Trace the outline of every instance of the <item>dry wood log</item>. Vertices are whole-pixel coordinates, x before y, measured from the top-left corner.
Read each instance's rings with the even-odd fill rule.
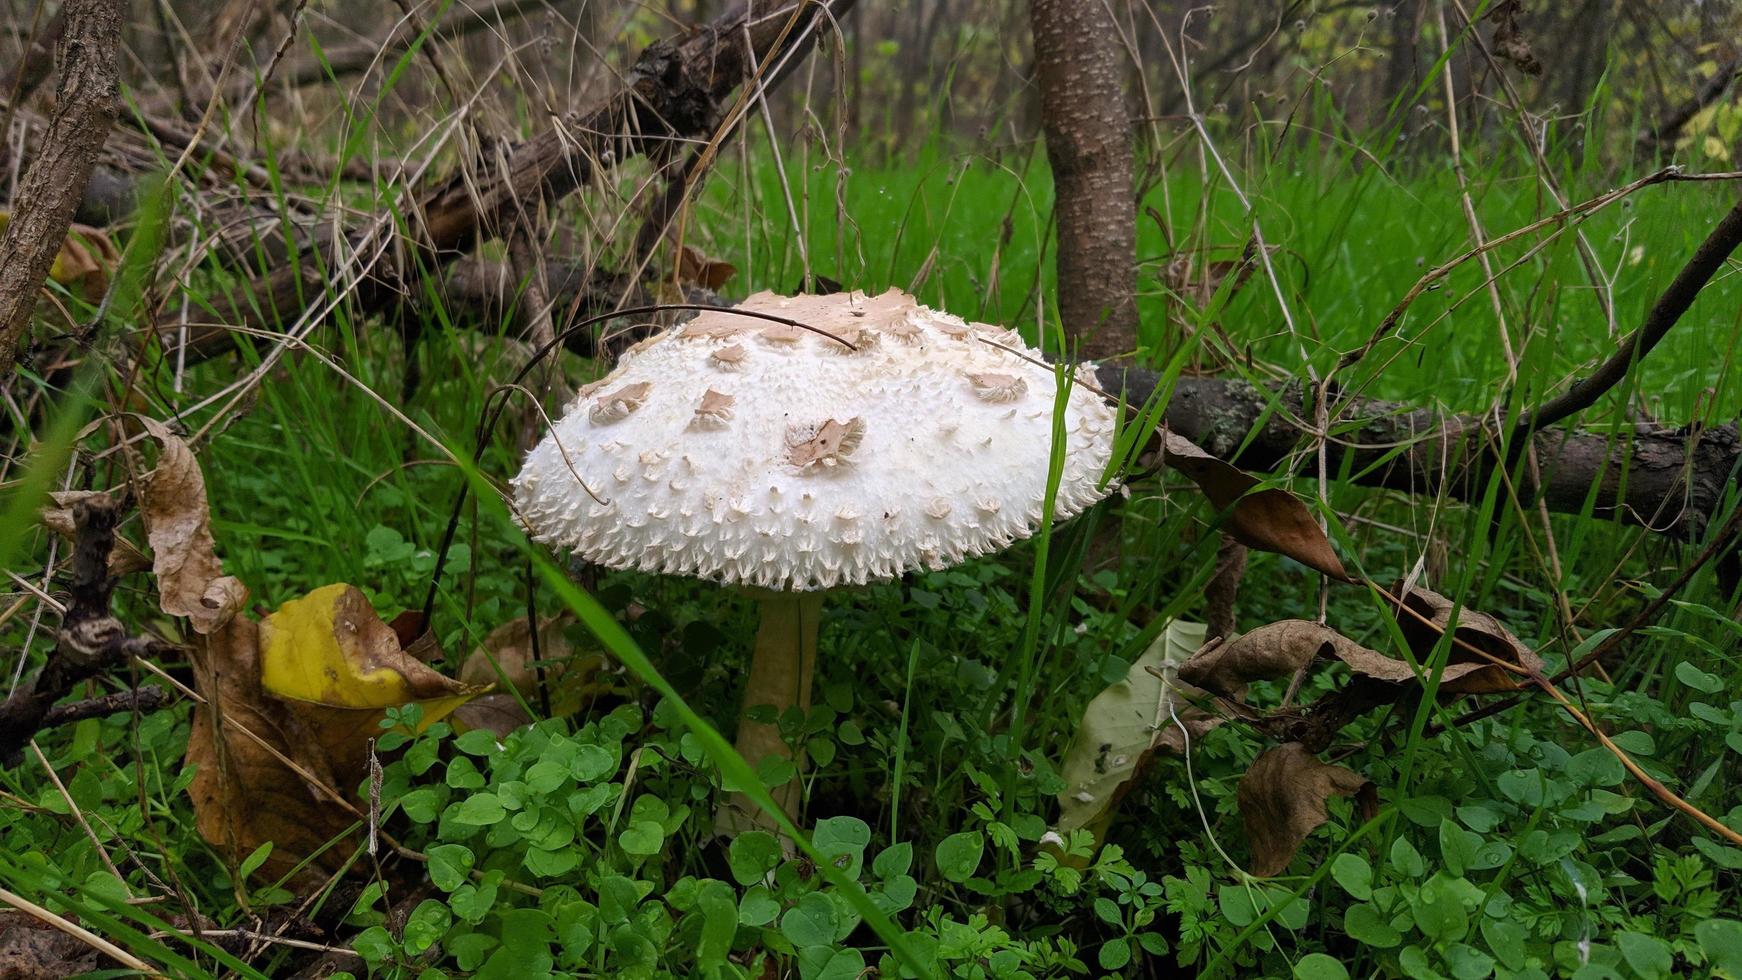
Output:
[[[1718,513],[1742,463],[1742,439],[1735,424],[1698,428],[1674,428],[1645,423],[1612,433],[1575,429],[1538,430],[1532,437],[1541,481],[1519,487],[1522,493],[1540,497],[1552,512],[1583,513],[1588,503],[1593,516],[1614,518],[1683,540],[1698,540]],[[1346,410],[1329,446],[1329,468],[1358,484],[1465,501],[1479,500],[1497,458],[1494,432],[1479,419],[1378,400],[1358,400]],[[1310,418],[1298,390],[1264,391],[1244,381],[1210,377],[1179,378],[1164,415],[1169,428],[1212,453],[1247,470],[1315,472],[1317,460],[1304,451],[1310,440],[1288,418]],[[1155,373],[1108,364],[1099,370],[1102,386],[1137,404],[1147,398],[1157,382]],[[1268,411],[1275,398],[1285,411]]]

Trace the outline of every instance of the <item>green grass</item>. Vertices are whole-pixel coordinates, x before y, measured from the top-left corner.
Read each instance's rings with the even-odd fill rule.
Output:
[[[1302,338],[1294,340],[1262,273],[1209,314],[1255,356],[1304,375],[1301,349],[1321,372],[1363,341],[1424,272],[1472,248],[1455,178],[1443,164],[1404,159],[1389,170],[1282,161],[1240,179],[1255,212],[1250,218],[1219,173],[1204,181],[1196,168],[1175,160],[1165,182],[1144,197],[1138,219],[1143,342],[1164,344],[1170,300],[1160,278],[1170,247],[1147,208],[1166,218],[1176,246],[1220,259],[1238,258],[1254,216],[1278,252],[1273,265]],[[833,169],[788,175],[815,271],[871,291],[914,284],[924,300],[965,315],[1021,326],[1034,336],[1036,292],[1055,289],[1046,243],[1052,191],[1044,159],[949,157],[932,150],[903,168],[852,171],[845,184],[846,224],[838,220]],[[1344,384],[1377,396],[1474,411],[1489,406],[1506,369],[1479,265],[1470,261],[1412,307],[1395,341],[1379,348]],[[1731,184],[1666,184],[1647,188],[1581,224],[1603,274],[1613,277],[1614,318],[1620,333],[1630,332],[1736,195]],[[1497,270],[1524,259],[1498,281],[1515,348],[1541,383],[1552,384],[1615,348],[1599,303],[1568,232],[1525,259],[1552,231],[1495,251]],[[1678,424],[1703,409],[1713,419],[1732,419],[1742,407],[1742,389],[1727,355],[1742,330],[1742,280],[1722,274],[1646,364],[1640,378],[1654,415]],[[748,181],[731,169],[711,181],[703,210],[692,225],[711,252],[740,266],[748,288],[791,288],[803,275],[778,171],[761,166]],[[1469,173],[1475,210],[1490,239],[1557,212],[1527,162],[1506,158]],[[1555,174],[1570,204],[1593,198],[1625,182],[1620,176],[1592,173]]]

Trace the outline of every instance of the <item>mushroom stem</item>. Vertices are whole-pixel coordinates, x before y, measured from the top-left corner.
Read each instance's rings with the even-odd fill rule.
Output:
[[[738,727],[736,750],[754,769],[770,756],[791,758],[793,753],[780,734],[779,725],[750,721],[748,710],[757,705],[772,705],[777,718],[792,706],[809,713],[817,644],[818,626],[823,598],[822,592],[770,592],[757,594],[761,616]],[[729,835],[750,829],[772,830],[776,823],[745,794],[736,792],[716,813],[716,830]],[[790,817],[796,817],[800,795],[800,780],[796,778],[769,791]]]

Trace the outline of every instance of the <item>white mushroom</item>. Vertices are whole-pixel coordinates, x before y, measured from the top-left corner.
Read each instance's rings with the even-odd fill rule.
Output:
[[[874,581],[995,551],[1032,533],[1044,508],[1057,384],[1038,352],[1013,342],[1013,335],[928,309],[897,290],[878,295],[752,296],[738,308],[804,323],[808,330],[724,311],[710,312],[636,347],[531,450],[513,484],[518,512],[535,539],[610,568],[657,569],[754,589],[762,611],[744,704],[808,709],[822,590]],[[1112,453],[1113,409],[1079,385],[1065,404],[1064,461],[1054,513],[1072,516],[1111,492],[1100,480]],[[775,727],[740,719],[738,749],[753,766],[769,754],[789,754]],[[774,794],[790,811],[797,805],[797,783]],[[587,495],[581,479],[609,488],[603,504]],[[732,367],[731,395],[716,390],[722,365]],[[721,348],[721,339],[759,338],[748,357],[743,340]],[[767,823],[736,821],[723,811],[728,829]],[[674,480],[670,460],[681,460],[682,480]],[[896,342],[870,343],[873,330]]]

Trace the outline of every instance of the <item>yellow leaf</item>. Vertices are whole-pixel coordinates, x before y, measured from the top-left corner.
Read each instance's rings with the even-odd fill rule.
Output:
[[[277,698],[340,709],[377,711],[407,703],[418,703],[424,708],[420,728],[434,723],[468,700],[488,690],[488,686],[468,685],[444,676],[405,652],[391,627],[380,619],[361,592],[351,585],[340,583],[319,588],[300,598],[286,602],[262,623],[261,685],[265,692]]]
[[[96,228],[75,223],[70,226],[63,244],[51,264],[49,278],[92,303],[100,302],[106,290],[110,276],[119,263],[120,251],[107,234]],[[10,222],[10,213],[0,209],[0,234],[4,234]]]
[[[1729,150],[1719,138],[1715,136],[1708,135],[1703,139],[1702,148],[1705,155],[1715,160],[1728,161],[1730,157]]]

